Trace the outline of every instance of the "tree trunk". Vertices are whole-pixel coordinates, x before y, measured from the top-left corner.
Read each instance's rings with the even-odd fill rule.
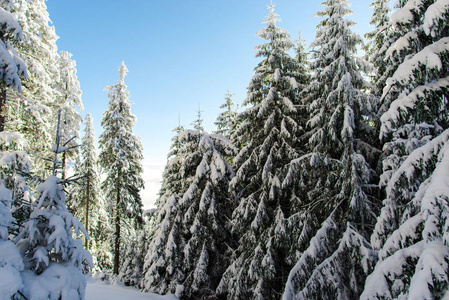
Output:
[[[5,127],[5,123],[6,119],[5,113],[6,107],[5,108],[7,94],[6,89],[7,88],[3,88],[1,89],[0,102],[0,132],[4,131]]]
[[[120,197],[120,189],[117,189],[116,208],[115,224],[116,230],[115,236],[114,263],[114,267],[113,274],[118,275],[119,271],[119,267],[120,257],[119,258],[120,252],[120,215],[119,211]]]
[[[89,175],[87,179],[87,183],[86,200],[85,198],[86,204],[86,211],[85,215],[86,223],[86,229],[89,236],[90,238],[91,233],[89,229],[89,206],[90,198],[89,200],[90,194],[90,177]],[[85,247],[88,251],[89,249],[89,241],[86,236],[85,245]]]
[[[62,163],[62,174],[61,179],[66,179],[66,166],[67,162],[66,151],[63,152]]]

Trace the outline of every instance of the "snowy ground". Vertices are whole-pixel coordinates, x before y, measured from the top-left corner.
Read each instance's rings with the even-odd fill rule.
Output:
[[[86,296],[86,300],[124,300],[122,299],[131,300],[177,300],[178,298],[173,295],[162,296],[155,294],[143,293],[136,289],[117,284],[115,285],[110,285],[93,278],[88,278],[87,281]]]

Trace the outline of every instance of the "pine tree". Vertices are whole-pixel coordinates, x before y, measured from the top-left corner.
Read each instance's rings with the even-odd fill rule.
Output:
[[[129,228],[128,237],[127,241],[125,243],[125,249],[123,257],[123,263],[120,268],[119,278],[125,285],[130,286],[141,287],[143,276],[145,257],[148,251],[149,237],[152,224],[152,214],[147,211],[143,212],[143,225],[139,228]]]
[[[56,88],[60,95],[56,105],[63,109],[63,119],[61,125],[61,138],[66,141],[67,141],[65,146],[71,148],[63,153],[62,162],[63,162],[62,169],[63,170],[62,179],[66,178],[67,159],[71,159],[74,160],[77,155],[78,149],[76,143],[76,141],[79,137],[80,124],[82,123],[82,118],[77,109],[83,110],[83,104],[81,98],[82,91],[81,91],[79,82],[76,75],[76,62],[71,59],[72,54],[62,50],[57,58],[59,73],[59,80],[56,85]]]
[[[234,206],[227,193],[228,183],[234,174],[230,166],[222,157],[234,155],[235,147],[225,138],[219,135],[207,134],[202,131],[183,130],[179,132],[175,139],[173,148],[177,148],[177,154],[170,159],[166,167],[161,196],[164,200],[158,202],[158,212],[156,218],[156,225],[152,235],[152,240],[149,246],[145,264],[145,275],[143,283],[143,290],[161,293],[175,293],[179,296],[193,298],[212,296],[225,267],[230,253],[228,245],[230,238],[227,222]],[[166,176],[174,170],[179,170],[180,177],[176,179]]]
[[[14,218],[11,212],[18,211],[23,202],[30,199],[25,199],[28,187],[25,180],[19,173],[24,173],[29,170],[31,163],[26,152],[22,151],[24,142],[23,138],[20,134],[7,132],[0,132],[0,146],[2,150],[0,153],[0,271],[2,282],[0,286],[0,294],[6,299],[12,299],[13,295],[23,288],[23,282],[20,273],[24,268],[22,257],[15,244],[10,239],[10,237],[17,235],[18,225],[22,221]]]
[[[197,118],[192,124],[195,130],[204,131],[203,124],[203,119],[201,119],[201,115],[203,111],[200,109],[200,105],[198,105]]]
[[[372,161],[374,165],[379,151],[367,142],[367,137],[372,135],[372,128],[366,122],[372,114],[370,98],[363,92],[368,86],[361,73],[363,61],[355,58],[356,46],[362,44],[362,39],[349,29],[355,23],[344,17],[352,13],[347,0],[330,0],[323,3],[325,8],[316,15],[324,18],[318,26],[312,58],[311,68],[315,70],[314,80],[306,91],[307,97],[304,101],[310,102],[309,138],[308,142],[309,152],[291,163],[289,174],[282,184],[294,187],[303,208],[317,218],[306,222],[314,229],[319,228],[314,237],[290,273],[283,299],[357,299],[362,292],[366,276],[372,271],[376,256],[366,239],[371,232],[376,211],[376,199],[368,188],[373,179],[373,168],[367,163]]]
[[[0,32],[0,52],[1,62],[0,67],[1,71],[0,76],[0,132],[5,130],[6,115],[7,111],[6,105],[7,101],[7,90],[10,89],[21,92],[22,88],[22,84],[20,78],[21,77],[27,78],[27,74],[25,64],[14,48],[11,43],[23,41],[23,34],[21,26],[9,11],[10,5],[3,4],[3,7],[0,7],[0,23],[1,27]]]
[[[29,144],[29,152],[36,170],[42,171],[45,163],[43,159],[49,156],[53,138],[53,132],[56,125],[57,113],[60,107],[53,105],[59,94],[54,85],[59,79],[59,73],[57,59],[58,55],[56,43],[57,37],[55,30],[51,23],[44,0],[16,0],[10,11],[16,16],[23,30],[23,41],[15,44],[15,48],[26,64],[28,73],[28,80],[23,82],[22,94],[11,92],[7,97],[9,110],[6,128],[10,131],[22,132]]]
[[[239,115],[240,125],[234,134],[237,144],[244,146],[235,158],[234,163],[237,172],[230,184],[230,191],[237,201],[238,205],[232,216],[232,232],[239,240],[239,245],[232,259],[232,263],[226,271],[217,290],[218,294],[225,296],[229,299],[275,299],[282,291],[290,268],[294,262],[291,259],[298,249],[298,243],[287,233],[291,225],[300,225],[302,216],[297,215],[296,199],[291,197],[290,190],[282,188],[281,184],[285,177],[288,164],[301,155],[299,137],[303,132],[300,119],[299,92],[309,81],[309,74],[299,74],[307,69],[287,53],[294,47],[287,31],[277,26],[279,19],[273,4],[268,7],[269,13],[264,21],[267,26],[257,33],[266,42],[256,47],[257,52],[256,57],[262,57],[249,84],[247,97],[242,105],[249,107]],[[305,57],[304,52],[298,56]]]
[[[377,96],[381,95],[386,83],[385,81],[386,71],[389,68],[388,63],[384,60],[385,54],[389,46],[394,41],[394,37],[396,34],[389,25],[390,14],[391,10],[388,4],[391,0],[374,0],[370,6],[374,11],[370,21],[370,25],[375,26],[374,30],[364,35],[370,41],[365,45],[364,49],[366,52],[365,58],[371,63],[375,70],[372,75],[373,89],[373,94]]]
[[[439,180],[447,177],[447,155],[449,116],[447,112],[449,83],[449,41],[447,19],[449,15],[449,7],[445,1],[425,1],[419,3],[411,2],[401,2],[391,17],[389,26],[403,34],[387,50],[385,60],[396,67],[386,81],[386,85],[381,98],[383,105],[380,136],[384,144],[383,172],[381,179],[381,186],[385,187],[385,200],[370,242],[379,252],[379,260],[373,273],[367,280],[363,299],[398,298],[402,297],[427,299],[440,298],[447,294],[449,273],[449,251],[447,237],[447,206],[448,184]]]
[[[80,270],[91,266],[91,257],[88,251],[82,248],[82,242],[78,239],[73,239],[73,233],[77,236],[84,234],[88,239],[88,234],[82,225],[68,210],[65,204],[66,198],[63,186],[71,183],[69,179],[62,180],[57,176],[59,163],[58,155],[65,150],[60,145],[60,127],[57,126],[56,142],[53,148],[54,156],[53,163],[54,167],[52,175],[45,179],[41,179],[36,189],[38,197],[32,202],[31,214],[28,220],[15,238],[15,242],[23,258],[25,270],[22,275],[24,282],[22,293],[29,299],[46,299],[51,297],[66,298],[83,298],[86,285],[86,279]],[[55,279],[52,287],[36,283],[50,279]],[[60,124],[60,113],[57,122]]]
[[[22,173],[28,172],[31,164],[27,153],[23,151],[23,136],[18,133],[4,131],[7,111],[5,106],[7,89],[21,91],[21,83],[20,76],[26,77],[27,73],[23,62],[11,45],[11,41],[20,41],[22,37],[22,30],[16,19],[9,13],[10,3],[2,3],[0,9],[0,55],[1,59],[0,68],[0,157],[0,271],[2,283],[0,287],[0,294],[2,298],[11,299],[24,287],[20,273],[24,268],[22,257],[15,244],[9,238],[17,234],[19,220],[14,218],[11,212],[18,214],[22,211],[19,207],[23,204],[19,203],[28,200],[28,187]]]
[[[136,121],[135,115],[131,113],[130,107],[132,103],[129,99],[129,93],[125,84],[124,79],[128,70],[123,61],[119,69],[119,79],[117,84],[108,86],[104,89],[108,90],[109,104],[108,109],[104,112],[101,124],[104,130],[99,139],[100,154],[99,159],[100,164],[106,172],[106,177],[102,184],[102,189],[105,193],[105,197],[111,201],[110,205],[112,209],[112,223],[115,231],[114,236],[114,268],[113,273],[118,276],[120,263],[120,248],[122,239],[121,234],[123,222],[127,219],[141,219],[142,211],[142,203],[139,192],[143,187],[142,170],[141,162],[143,158],[140,138],[133,133],[133,128]]]
[[[229,89],[225,96],[225,103],[220,106],[220,109],[224,109],[224,111],[220,113],[217,119],[214,123],[217,127],[217,129],[214,133],[223,135],[230,140],[235,130],[236,124],[237,113],[234,109],[234,104],[232,98],[235,94],[230,94]]]
[[[80,178],[71,190],[70,207],[75,211],[74,215],[81,221],[91,238],[90,240],[85,240],[85,248],[91,251],[93,257],[94,269],[98,271],[111,266],[109,247],[109,236],[111,232],[107,213],[105,199],[101,196],[100,185],[100,174],[98,168],[98,160],[96,152],[95,139],[95,133],[91,114],[86,114],[85,119],[84,135],[81,142],[81,156],[75,167],[76,171]]]

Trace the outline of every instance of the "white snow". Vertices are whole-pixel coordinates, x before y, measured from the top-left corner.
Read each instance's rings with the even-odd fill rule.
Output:
[[[112,300],[124,300],[122,299],[131,300],[175,300],[179,298],[173,295],[167,295],[163,296],[155,294],[149,293],[143,293],[136,289],[131,287],[127,287],[120,284],[110,285],[92,278],[88,278],[87,282],[86,295],[85,300],[99,300],[103,299]]]

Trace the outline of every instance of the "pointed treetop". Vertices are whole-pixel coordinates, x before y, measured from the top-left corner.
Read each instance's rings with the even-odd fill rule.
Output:
[[[270,0],[270,5],[267,5],[267,9],[271,12],[266,16],[266,19],[262,22],[268,24],[273,24],[275,25],[277,21],[281,21],[278,14],[274,12],[275,10],[276,4],[271,1]]]
[[[193,125],[195,130],[204,131],[204,129],[202,125],[203,121],[201,118],[201,113],[203,112],[200,108],[200,104],[198,104],[198,109],[197,113],[198,117],[191,125]]]
[[[119,81],[118,83],[120,84],[124,84],[124,79],[128,71],[128,70],[123,60],[120,66],[119,65],[119,70],[118,72],[120,76]]]

